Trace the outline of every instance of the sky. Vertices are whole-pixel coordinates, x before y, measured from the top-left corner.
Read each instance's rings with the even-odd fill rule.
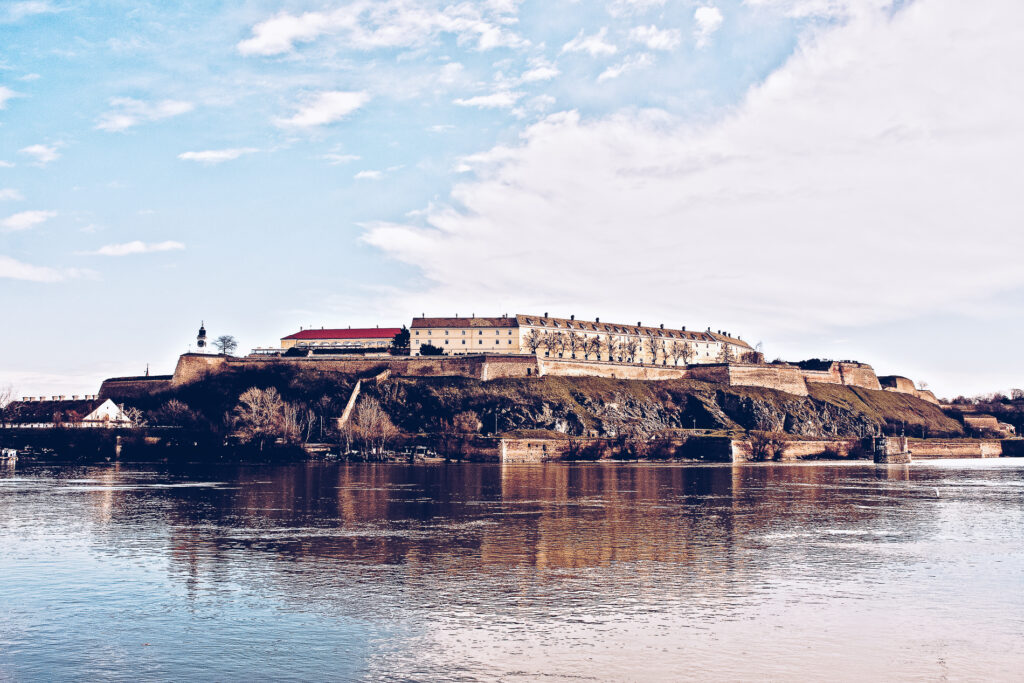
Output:
[[[170,373],[204,320],[210,335],[233,334],[244,350],[272,345],[301,327],[400,326],[416,315],[535,313],[728,331],[763,347],[768,359],[858,359],[881,373],[905,375],[948,397],[1024,386],[1024,278],[1020,158],[1024,157],[1024,5],[1015,0],[574,0],[448,0],[252,1],[33,0],[0,4],[0,382],[22,395],[93,393],[106,376]]]

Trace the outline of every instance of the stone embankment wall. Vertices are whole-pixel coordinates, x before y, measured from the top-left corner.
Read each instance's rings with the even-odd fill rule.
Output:
[[[926,440],[924,441],[909,441],[909,449],[914,459],[967,458],[997,458],[1003,454],[1002,443],[997,440]]]
[[[815,458],[827,455],[831,457],[849,458],[858,444],[857,439],[839,439],[837,440],[799,440],[787,441],[780,458],[781,461],[793,461],[808,458]],[[744,462],[749,461],[749,448],[746,440],[736,440],[731,442],[733,462]]]

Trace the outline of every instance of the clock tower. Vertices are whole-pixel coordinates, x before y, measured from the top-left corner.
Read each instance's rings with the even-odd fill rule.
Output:
[[[200,352],[205,352],[207,344],[207,337],[205,328],[204,321],[201,321],[201,325],[197,337],[197,346]]]

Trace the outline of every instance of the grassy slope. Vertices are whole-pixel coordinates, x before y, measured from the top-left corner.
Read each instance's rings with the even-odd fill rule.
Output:
[[[939,407],[910,395],[881,390],[874,390],[819,383],[808,383],[811,398],[865,414],[874,421],[884,421],[893,428],[905,423],[909,434],[919,435],[922,425],[928,435],[958,434],[962,432],[961,425],[944,414]]]

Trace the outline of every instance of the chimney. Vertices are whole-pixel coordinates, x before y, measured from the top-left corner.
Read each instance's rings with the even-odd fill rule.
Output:
[[[571,314],[570,319],[570,320],[574,320],[575,318],[574,314]]]
[[[78,400],[78,395],[72,395],[72,400]]]
[[[639,321],[638,320],[637,327],[642,327],[642,323],[643,322]]]
[[[600,318],[598,317],[596,317],[595,320],[596,323],[599,323],[600,322]]]
[[[544,312],[544,318],[548,318],[548,312]]]
[[[660,324],[660,329],[664,329],[664,324],[662,324],[664,323]]]
[[[686,331],[686,327],[684,324],[681,329],[682,331]]]

